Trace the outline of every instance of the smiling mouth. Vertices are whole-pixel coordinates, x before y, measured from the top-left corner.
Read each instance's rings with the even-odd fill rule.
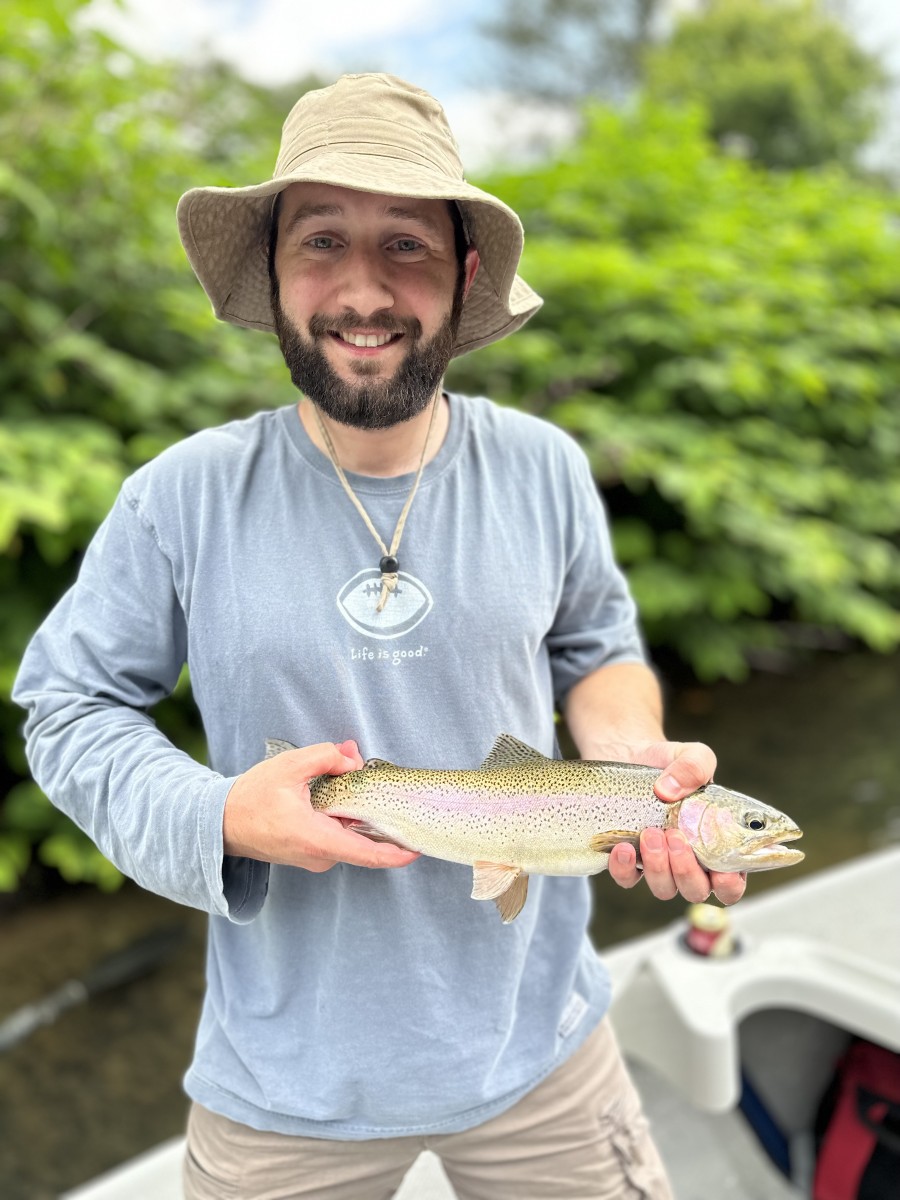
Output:
[[[380,333],[359,333],[330,331],[331,337],[356,348],[372,349],[379,348],[397,341],[404,336],[402,332]]]

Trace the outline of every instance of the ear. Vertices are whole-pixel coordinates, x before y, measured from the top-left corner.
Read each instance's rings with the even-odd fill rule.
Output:
[[[465,270],[465,282],[463,292],[463,299],[467,296],[475,277],[480,264],[480,257],[476,248],[471,247],[466,251]]]

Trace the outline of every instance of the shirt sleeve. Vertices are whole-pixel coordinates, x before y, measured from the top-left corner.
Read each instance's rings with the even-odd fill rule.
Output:
[[[141,886],[175,901],[241,922],[252,920],[264,903],[268,879],[268,864],[224,856],[222,822],[225,801],[233,781],[212,771],[175,747],[160,731],[146,710],[172,692],[187,656],[187,626],[175,584],[174,568],[126,485],[88,549],[76,582],[46,619],[27,648],[13,691],[13,699],[26,710],[26,751],[33,776],[54,804],[84,830],[106,857]]]
[[[614,558],[607,516],[585,456],[577,447],[571,469],[570,509],[567,538],[568,557],[565,581],[553,625],[547,637],[556,702],[561,708],[569,691],[581,679],[602,666],[625,662],[645,663],[647,659],[639,628],[636,608],[625,579]]]

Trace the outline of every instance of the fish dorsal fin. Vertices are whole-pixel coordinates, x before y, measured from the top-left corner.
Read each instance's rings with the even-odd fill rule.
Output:
[[[284,752],[295,750],[297,747],[292,743],[283,739],[267,738],[265,741],[265,759],[268,760]]]
[[[380,758],[372,758],[365,760],[364,767],[368,769],[378,769],[386,767],[393,767],[396,765],[388,760]]]
[[[473,867],[473,883],[472,898],[480,900],[494,899],[504,924],[510,923],[520,912],[527,897],[528,876],[519,867],[478,860]]]
[[[551,761],[544,755],[508,733],[502,733],[496,739],[490,752],[482,764],[481,769],[486,770],[530,763]]]

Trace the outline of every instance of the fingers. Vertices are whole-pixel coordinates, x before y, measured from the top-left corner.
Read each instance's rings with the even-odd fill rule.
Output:
[[[345,827],[340,820],[319,812],[311,814],[306,851],[311,863],[307,868],[316,871],[325,871],[337,862],[371,868],[399,867],[408,865],[420,856],[417,852],[404,849],[391,843],[375,842],[364,836],[353,832],[352,827]]]
[[[323,743],[284,752],[268,762],[279,764],[284,773],[305,783],[316,776],[325,774],[339,775],[351,770],[359,769],[363,764],[355,742],[347,741],[338,746],[330,742]]]
[[[650,828],[643,831],[640,841],[642,872],[637,871],[634,850],[630,845],[618,845],[610,856],[609,871],[619,885],[627,888],[634,886],[643,875],[652,894],[661,900],[670,900],[680,894],[688,903],[703,903],[713,894],[725,905],[733,904],[743,895],[746,884],[745,873],[706,872],[697,860],[690,845],[680,831]]]
[[[362,758],[357,743],[351,739],[337,745],[338,750],[345,758],[349,758],[356,764],[354,769],[361,769],[365,764]]]
[[[312,779],[323,774],[338,775],[359,769],[363,764],[356,743],[347,741],[340,744],[322,743],[282,753],[258,764],[236,778],[226,798],[222,822],[223,849],[226,854],[322,872],[339,862],[368,867],[399,867],[412,862],[419,855],[390,844],[377,843],[344,827],[340,820],[312,808],[308,785]]]
[[[646,829],[641,836],[641,855],[645,878],[652,893],[660,899],[670,900],[680,893],[690,903],[706,901],[710,893],[710,881],[681,832],[672,830],[664,832],[657,829]]]
[[[612,849],[608,864],[608,871],[616,883],[623,888],[629,889],[635,886],[642,879],[642,873],[637,867],[637,858],[635,848],[629,843],[622,843]]]
[[[716,756],[709,746],[698,742],[672,744],[676,754],[663,769],[663,773],[654,786],[655,793],[662,800],[669,802],[677,801],[692,793],[712,779],[716,765]]]
[[[710,877],[713,893],[722,904],[727,906],[736,903],[745,894],[747,877],[746,872],[725,873],[710,871]]]

